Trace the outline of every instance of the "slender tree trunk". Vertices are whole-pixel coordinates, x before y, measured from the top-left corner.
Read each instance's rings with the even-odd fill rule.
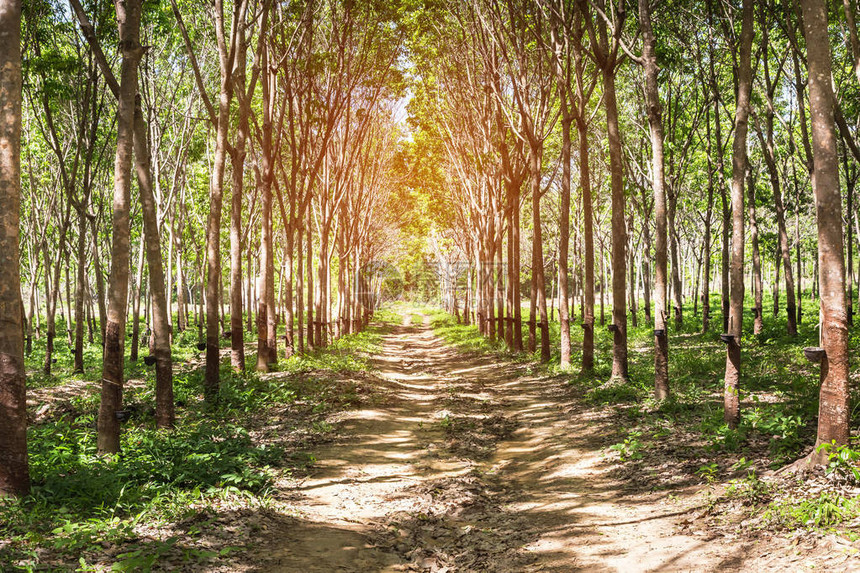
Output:
[[[77,249],[77,265],[75,295],[75,318],[74,355],[73,373],[84,373],[83,353],[84,323],[85,318],[84,297],[87,261],[86,257],[87,235],[86,206],[88,202],[88,190],[86,190],[78,212],[79,231]]]
[[[710,289],[711,267],[711,249],[712,245],[711,232],[714,198],[714,172],[711,160],[711,153],[712,145],[711,140],[710,107],[706,112],[706,135],[708,174],[708,200],[704,223],[703,258],[702,319],[702,332],[707,333],[710,328]]]
[[[613,351],[612,376],[627,380],[628,376],[627,322],[626,293],[626,263],[627,237],[625,221],[625,192],[623,182],[623,160],[615,88],[615,66],[603,69],[604,103],[606,112],[610,162],[610,174],[612,194],[611,201],[612,254],[613,334]]]
[[[512,238],[514,234],[513,225],[513,193],[506,185],[506,196],[507,206],[506,210],[507,228],[507,234],[506,249],[508,262],[507,267],[507,325],[505,341],[508,347],[511,351],[515,351],[514,330],[514,284],[516,280],[513,274],[513,257],[514,247]],[[467,294],[464,300],[464,315],[465,323],[469,325],[468,305],[469,307],[469,298]]]
[[[504,267],[503,258],[503,236],[504,232],[503,225],[503,207],[501,207],[496,215],[498,220],[498,227],[495,239],[494,251],[496,256],[496,261],[494,267],[494,271],[497,277],[496,284],[495,298],[497,306],[498,328],[499,339],[507,342],[510,325],[505,323],[504,302],[504,280],[505,274],[503,271]],[[456,277],[453,278],[452,290],[454,297],[454,304],[456,310]]]
[[[650,260],[653,249],[653,243],[650,228],[646,221],[642,228],[644,247],[640,262],[641,287],[643,292],[643,308],[646,321],[649,324],[653,324],[652,303],[651,267]]]
[[[594,289],[594,244],[593,209],[589,161],[589,150],[587,126],[584,120],[578,119],[577,126],[579,137],[579,158],[580,186],[582,194],[583,216],[584,266],[583,319],[582,326],[583,330],[582,367],[583,372],[592,372],[594,365],[594,331],[595,317],[594,306],[595,302]],[[581,85],[581,75],[578,71],[577,80]],[[601,263],[601,290],[603,282],[602,267]],[[601,318],[603,308],[601,291]],[[578,86],[578,92],[582,91]]]
[[[570,189],[571,139],[570,135],[572,120],[568,107],[567,96],[567,88],[560,89],[563,109],[562,128],[562,158],[561,203],[560,208],[558,266],[559,304],[560,334],[560,364],[562,368],[567,368],[570,364],[571,345],[570,334],[570,324],[568,300],[569,294],[568,276],[569,272],[568,266],[570,233]]]
[[[729,332],[730,283],[729,278],[729,234],[732,224],[731,213],[727,193],[727,186],[725,182],[725,168],[720,111],[720,104],[721,100],[714,63],[716,57],[713,36],[713,28],[712,19],[715,13],[710,0],[708,0],[709,75],[709,81],[713,97],[714,123],[714,132],[717,156],[717,182],[719,186],[722,211],[721,256],[721,315],[724,334]],[[710,135],[708,139],[710,144]]]
[[[267,155],[264,150],[262,173],[259,179],[261,190],[261,243],[259,277],[257,283],[258,296],[257,307],[258,352],[257,357],[257,370],[261,372],[268,372],[273,361],[269,337],[270,324],[275,324],[274,307],[274,301],[270,300],[269,293],[274,299],[274,269],[272,235],[272,198],[271,185],[266,183],[266,175],[269,169]],[[264,124],[269,126],[263,130],[270,132],[272,127],[264,119]]]
[[[303,258],[304,253],[303,246],[303,228],[299,227],[295,230],[296,238],[296,246],[297,260],[295,277],[297,320],[296,319],[297,329],[297,335],[298,353],[303,354],[305,349],[304,340],[304,311]]]
[[[106,338],[107,313],[104,274],[102,271],[101,261],[98,243],[98,236],[96,232],[95,218],[90,218],[91,234],[93,238],[93,251],[94,271],[96,279],[96,294],[98,299],[99,319],[102,345],[104,345]]]
[[[65,320],[65,327],[67,338],[67,343],[69,348],[73,348],[72,310],[71,283],[68,264],[64,264],[63,266],[65,282],[64,280],[65,292],[64,301],[66,305]]]
[[[754,297],[754,334],[760,334],[763,327],[763,288],[760,251],[756,210],[756,182],[752,171],[752,167],[748,165],[747,185],[748,189],[749,201],[748,210],[749,214],[750,240],[752,248],[752,265]]]
[[[141,244],[138,253],[136,274],[131,285],[132,293],[132,328],[130,358],[132,362],[138,361],[140,326],[140,305],[143,289],[144,259],[144,249]]]
[[[144,52],[139,41],[141,10],[141,0],[116,0],[116,9],[122,58],[117,115],[117,145],[114,172],[114,191],[112,225],[111,269],[109,283],[106,333],[102,377],[101,401],[98,418],[98,448],[100,452],[114,453],[119,451],[119,440],[120,428],[117,413],[122,406],[125,330],[128,292],[131,176],[133,153],[135,99],[138,82],[138,63]]]
[[[662,107],[659,99],[658,82],[659,70],[656,53],[656,40],[652,27],[649,0],[639,0],[639,11],[643,37],[643,48],[642,59],[644,68],[646,85],[645,89],[646,107],[650,129],[652,153],[652,182],[654,194],[654,207],[656,222],[656,267],[654,336],[655,354],[655,399],[662,400],[669,396],[668,367],[667,291],[667,205],[665,188]],[[647,221],[643,221],[643,225],[647,225]]]
[[[522,325],[521,285],[520,284],[521,265],[520,248],[520,208],[518,195],[513,196],[512,236],[508,239],[513,241],[513,264],[512,266],[514,314],[514,347],[516,352],[522,352],[524,348],[523,342]]]
[[[541,362],[548,362],[550,357],[549,324],[546,301],[543,252],[542,243],[542,226],[540,216],[541,179],[540,175],[542,150],[534,144],[530,150],[529,158],[530,162],[532,202],[533,239],[532,244],[532,298],[537,304],[537,310],[539,314],[541,339]]]
[[[210,184],[210,202],[206,230],[206,359],[204,387],[205,398],[208,403],[217,403],[220,386],[220,330],[221,274],[220,233],[223,196],[224,176],[228,143],[227,139],[228,135],[231,101],[233,92],[232,81],[225,38],[225,30],[223,0],[215,0],[214,7],[216,35],[219,46],[220,89],[217,114],[216,137]]]
[[[740,419],[739,391],[744,294],[744,176],[747,165],[746,145],[752,81],[751,48],[754,32],[753,28],[754,0],[743,0],[743,10],[738,73],[738,93],[735,117],[735,131],[733,145],[732,205],[731,299],[730,304],[728,332],[731,336],[727,344],[724,401],[724,418],[731,429],[737,427]]]
[[[676,224],[677,202],[677,191],[673,192],[671,190],[668,194],[668,207],[667,212],[669,255],[671,259],[671,273],[673,304],[673,312],[676,329],[680,331],[683,326],[683,279],[681,275],[683,268],[679,255],[679,245]]]
[[[849,327],[853,325],[853,281],[854,277],[853,232],[854,213],[853,208],[853,200],[855,184],[855,179],[849,170],[848,161],[848,152],[844,149],[843,158],[843,163],[846,185],[846,223],[847,267],[847,290],[846,301],[847,319]]]
[[[773,274],[773,281],[771,286],[773,307],[772,308],[774,318],[778,317],[780,306],[780,287],[779,283],[780,279],[780,264],[781,262],[777,252],[777,257],[774,261]]]
[[[632,245],[631,239],[634,235],[634,217],[632,211],[628,215],[628,232],[627,266],[629,273],[629,278],[627,291],[629,300],[628,302],[630,314],[630,321],[633,328],[638,328],[638,313],[637,300],[638,296],[636,271],[637,267],[636,262],[636,256],[634,252],[636,246]]]
[[[21,171],[20,166],[22,106],[21,17],[22,6],[20,0],[0,0],[0,67],[3,71],[0,81],[0,154],[0,495],[24,495],[28,493],[30,484],[27,451],[26,380],[24,359],[23,320],[23,305],[20,288],[20,249]]]
[[[308,221],[306,233],[307,257],[306,256],[307,278],[307,294],[308,298],[307,305],[307,345],[309,350],[316,346],[314,323],[314,286],[313,253],[313,249],[310,216]]]
[[[796,322],[799,326],[802,322],[802,264],[801,253],[800,230],[800,187],[797,178],[796,169],[792,161],[792,167],[793,181],[795,193],[795,233],[796,284]]]
[[[169,302],[170,293],[165,291],[165,281],[158,224],[158,216],[151,176],[151,155],[147,136],[147,128],[138,98],[136,102],[134,117],[134,140],[135,162],[143,216],[144,236],[144,246],[146,255],[152,306],[152,339],[150,351],[155,358],[156,382],[156,425],[160,428],[172,428],[175,418],[173,392],[173,373],[170,341],[171,333]]]
[[[231,364],[234,371],[238,373],[245,370],[243,310],[242,292],[243,288],[242,265],[242,208],[244,188],[244,165],[246,156],[245,145],[249,128],[248,123],[248,117],[249,111],[245,105],[240,105],[238,128],[233,152],[231,156],[232,168],[232,187],[230,229],[230,304]],[[240,85],[238,89],[243,90],[244,86]],[[245,66],[243,61],[240,65]]]
[[[810,111],[814,154],[814,170],[813,183],[818,233],[818,256],[820,273],[821,313],[821,339],[825,354],[821,367],[821,385],[816,446],[832,442],[839,445],[847,444],[849,437],[849,370],[848,331],[845,292],[845,266],[843,246],[842,209],[838,168],[838,149],[834,119],[835,98],[832,90],[831,53],[828,37],[827,4],[822,0],[801,0],[808,55]],[[827,463],[827,452],[816,448],[811,459],[817,463]]]

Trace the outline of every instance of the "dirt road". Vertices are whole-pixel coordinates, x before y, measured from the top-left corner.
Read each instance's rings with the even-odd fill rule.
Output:
[[[792,569],[790,557],[775,556],[773,549],[701,531],[685,534],[679,524],[702,499],[695,486],[675,491],[640,491],[621,480],[604,454],[610,421],[585,408],[562,379],[534,376],[529,365],[501,362],[494,357],[463,354],[446,346],[427,325],[404,324],[386,335],[383,350],[374,361],[387,395],[377,406],[347,413],[338,424],[343,440],[319,450],[313,474],[294,488],[290,505],[295,518],[271,531],[260,571],[431,571],[716,571]]]

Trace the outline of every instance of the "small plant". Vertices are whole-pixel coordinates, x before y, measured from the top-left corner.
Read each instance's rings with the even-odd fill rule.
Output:
[[[701,466],[695,473],[705,480],[707,484],[711,484],[716,481],[719,471],[719,467],[716,462],[712,462],[712,463]]]
[[[816,450],[818,452],[824,451],[827,455],[828,459],[828,465],[826,471],[828,475],[834,474],[843,480],[856,483],[860,481],[860,451],[852,449],[848,444],[842,445],[838,445],[834,442],[828,443],[824,443],[818,446]]]
[[[757,505],[764,502],[770,498],[770,486],[765,482],[759,478],[754,469],[747,472],[746,478],[732,481],[726,491],[727,496],[738,500],[745,505]]]
[[[643,455],[640,451],[643,445],[639,440],[643,433],[639,431],[631,431],[623,442],[618,443],[611,445],[608,449],[619,453],[619,457],[621,461],[634,460],[642,459]]]
[[[833,493],[826,492],[820,494],[817,499],[784,502],[777,504],[772,504],[764,516],[767,522],[790,529],[802,527],[815,528],[829,528],[854,517],[857,513],[857,504],[852,500],[847,499]]]

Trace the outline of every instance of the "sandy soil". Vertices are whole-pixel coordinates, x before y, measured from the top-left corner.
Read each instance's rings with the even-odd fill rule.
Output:
[[[693,483],[671,490],[644,490],[619,477],[616,463],[604,455],[612,422],[598,411],[585,409],[564,380],[534,375],[529,365],[501,362],[495,357],[464,354],[445,346],[426,324],[413,325],[408,318],[387,336],[375,364],[388,396],[380,405],[342,414],[337,431],[345,438],[317,450],[314,471],[287,493],[290,515],[267,528],[254,570],[319,572],[454,571],[739,571],[860,570],[857,559],[838,548],[802,548],[776,536],[738,537],[689,526],[706,498],[701,486]]]

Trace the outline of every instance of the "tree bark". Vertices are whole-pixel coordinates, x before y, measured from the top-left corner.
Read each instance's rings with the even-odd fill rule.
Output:
[[[750,240],[752,248],[752,266],[754,297],[754,334],[760,334],[763,327],[763,288],[759,242],[758,223],[756,213],[756,191],[755,187],[756,183],[751,166],[748,166],[748,174],[747,172],[749,204],[748,207],[749,214]]]
[[[727,343],[727,351],[724,398],[724,419],[730,428],[737,428],[740,418],[739,386],[741,362],[741,342],[743,322],[744,285],[744,177],[747,165],[746,147],[752,82],[751,48],[754,32],[753,27],[754,5],[753,0],[743,0],[743,9],[738,74],[738,88],[735,118],[735,131],[733,143],[732,204],[732,251],[730,275],[731,281],[729,320],[727,332],[731,337]]]
[[[23,309],[20,288],[20,246],[21,175],[20,162],[22,117],[21,0],[0,0],[0,79],[0,156],[0,495],[23,495],[28,493],[30,484],[27,452],[26,375],[24,362]]]
[[[649,0],[639,0],[640,25],[642,30],[643,40],[642,62],[645,74],[645,86],[646,108],[650,129],[652,152],[652,183],[654,195],[654,207],[656,223],[656,263],[654,340],[655,350],[655,399],[662,400],[669,396],[668,365],[668,336],[666,316],[667,304],[667,210],[665,186],[662,113],[658,87],[658,76],[659,70],[656,53],[656,41],[652,27]],[[648,225],[647,221],[643,221],[643,225]]]
[[[532,296],[537,305],[537,312],[540,320],[541,348],[541,362],[548,362],[550,358],[549,325],[546,300],[543,251],[542,244],[542,226],[540,216],[541,176],[540,175],[542,150],[533,145],[530,150],[530,160],[533,234],[532,249],[532,286],[533,292]]]
[[[845,266],[843,246],[842,208],[838,167],[838,145],[835,128],[834,111],[835,98],[832,90],[831,53],[828,37],[827,4],[822,0],[801,0],[804,29],[808,53],[810,110],[814,156],[813,184],[818,234],[819,288],[821,300],[821,341],[826,355],[821,364],[821,383],[817,440],[816,446],[828,443],[847,444],[849,436],[849,390],[848,333],[845,293]],[[827,452],[816,447],[811,459],[817,463],[827,463]]]
[[[125,332],[130,264],[129,249],[131,173],[133,154],[135,99],[138,82],[138,64],[144,52],[139,42],[141,10],[141,0],[116,0],[115,4],[122,57],[117,114],[117,144],[114,168],[114,190],[112,224],[111,270],[109,279],[106,333],[102,377],[101,400],[98,418],[98,451],[106,453],[115,453],[119,451],[120,426],[117,415],[122,403]]]
[[[584,262],[583,323],[582,371],[591,372],[594,367],[594,332],[595,316],[594,245],[593,208],[589,162],[589,150],[587,126],[584,120],[578,119],[577,126],[579,137],[579,158],[580,186],[582,194],[583,216]],[[582,80],[582,74],[577,71],[578,94],[582,94],[581,86]],[[580,102],[585,98],[578,95]]]
[[[626,262],[627,238],[625,219],[625,192],[623,182],[623,162],[615,87],[615,70],[614,66],[603,68],[604,101],[606,112],[610,162],[611,195],[612,263],[612,289],[613,301],[612,312],[614,329],[613,336],[613,350],[612,377],[626,380],[629,376],[628,371],[626,283]]]

